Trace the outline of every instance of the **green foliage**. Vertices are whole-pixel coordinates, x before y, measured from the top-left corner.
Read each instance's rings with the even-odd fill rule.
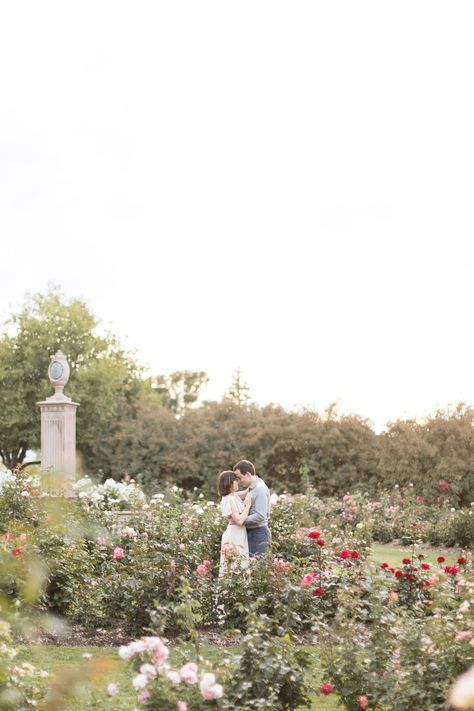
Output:
[[[225,702],[224,708],[250,711],[255,708],[285,711],[310,706],[309,697],[310,688],[304,673],[311,663],[306,650],[296,648],[289,633],[283,627],[275,628],[275,624],[271,617],[260,612],[264,600],[256,600],[248,609],[246,623],[246,634],[243,636],[238,655],[232,658],[231,665],[234,673],[226,687]]]

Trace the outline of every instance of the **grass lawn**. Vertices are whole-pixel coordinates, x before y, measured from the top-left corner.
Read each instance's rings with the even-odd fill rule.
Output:
[[[395,546],[391,544],[385,544],[375,543],[371,545],[372,551],[371,559],[377,563],[387,562],[393,567],[398,567],[402,565],[402,558],[412,556],[412,550],[411,546]],[[450,549],[434,548],[430,546],[421,545],[415,547],[415,554],[422,553],[425,557],[426,562],[434,564],[438,567],[436,560],[439,555],[444,555],[446,559],[446,564],[454,564],[461,551],[457,549]]]
[[[135,702],[136,696],[131,684],[133,672],[130,666],[119,658],[115,647],[66,647],[44,646],[24,646],[19,648],[18,661],[29,661],[39,668],[47,670],[51,675],[51,681],[60,689],[69,689],[71,694],[64,711],[89,711],[101,709],[110,709],[114,711],[133,711],[136,707]],[[412,551],[410,546],[401,547],[388,544],[373,544],[371,559],[377,563],[386,562],[395,567],[401,566],[402,557],[411,557]],[[428,562],[436,564],[437,555],[444,554],[448,563],[453,563],[459,553],[457,550],[438,549],[421,546],[415,550],[424,554]],[[323,698],[315,695],[313,699],[312,711],[334,711],[340,707],[335,696]],[[314,664],[310,673],[316,689],[321,680],[317,662],[317,647],[307,647],[308,653],[314,657]],[[219,667],[220,649],[212,648],[202,653]],[[119,685],[120,693],[112,699],[107,696],[106,687],[111,681]],[[83,654],[92,654],[92,659],[84,659]]]
[[[66,647],[44,646],[24,646],[19,648],[18,662],[29,661],[39,668],[47,670],[52,675],[48,681],[61,689],[67,689],[72,693],[63,711],[89,711],[103,709],[109,709],[115,711],[133,711],[136,707],[136,695],[131,683],[134,673],[129,665],[118,657],[117,648],[105,647]],[[335,697],[323,698],[314,695],[312,711],[334,711],[339,708]],[[119,685],[120,693],[111,699],[105,689],[111,681]],[[220,650],[214,649],[204,653],[206,657],[215,662],[217,667],[220,654]],[[315,687],[320,683],[320,674],[315,666],[313,674]],[[84,659],[83,654],[92,654],[92,659]],[[315,648],[307,647],[308,653],[315,653]]]

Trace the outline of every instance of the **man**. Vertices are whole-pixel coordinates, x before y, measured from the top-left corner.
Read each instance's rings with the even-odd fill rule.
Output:
[[[247,529],[249,550],[250,556],[264,556],[271,541],[271,535],[268,526],[268,519],[271,507],[269,490],[264,481],[256,474],[254,464],[247,460],[241,460],[232,468],[239,482],[251,491],[252,501],[249,513],[244,523]]]

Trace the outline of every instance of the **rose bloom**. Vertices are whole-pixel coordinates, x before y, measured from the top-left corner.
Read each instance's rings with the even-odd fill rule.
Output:
[[[166,672],[166,677],[173,683],[179,684],[181,682],[181,678],[179,673],[177,671],[173,670],[168,670],[170,671]]]
[[[472,709],[474,705],[474,665],[469,670],[457,678],[450,691],[448,701],[455,709]]]
[[[287,572],[291,569],[291,564],[288,562],[282,559],[274,559],[273,564],[276,571],[281,572]]]
[[[364,695],[362,695],[358,697],[358,705],[360,709],[367,709],[369,705],[368,697]]]
[[[421,563],[421,569],[425,570],[429,570],[430,566],[429,564],[425,563]]]
[[[136,690],[140,690],[145,688],[148,683],[148,677],[143,674],[138,674],[133,680],[132,682],[133,686]]]
[[[380,565],[380,567],[383,569],[385,569],[389,567],[389,564],[385,562]]]
[[[196,568],[196,572],[201,576],[206,576],[209,572],[208,568],[203,564],[199,564]]]
[[[197,672],[198,668],[196,664],[192,662],[184,664],[181,668],[179,673],[181,680],[189,684],[193,684],[197,683]]]
[[[351,550],[351,558],[354,559],[359,559],[360,555],[358,551],[353,550],[352,552]]]
[[[440,555],[442,556],[438,556],[437,561],[438,563],[442,563],[446,560],[444,556]]]
[[[188,706],[186,702],[184,701],[179,700],[177,703],[177,711],[188,711]]]
[[[403,576],[403,572],[399,570],[396,570],[395,573],[395,577],[400,578]]]
[[[467,562],[465,557],[463,556],[459,557],[456,562],[458,563],[456,564],[462,565],[466,563]]]
[[[391,600],[395,602],[398,601],[399,597],[399,593],[398,593],[395,591],[391,591],[389,594],[390,601]]]
[[[325,595],[326,590],[322,587],[316,587],[313,592],[313,594],[317,596],[321,596]]]
[[[411,564],[411,559],[409,558],[404,558],[402,561],[402,562],[404,565],[408,565]]]
[[[97,537],[96,541],[98,545],[105,545],[106,543],[106,539],[104,536],[101,536]]]
[[[300,583],[301,588],[302,587],[306,587],[310,586],[317,577],[318,577],[317,574],[311,573],[307,573],[309,574],[305,574]]]
[[[114,683],[109,683],[107,687],[107,691],[108,695],[112,697],[116,695],[117,694],[119,690],[117,685]]]
[[[334,688],[332,684],[328,682],[324,682],[320,684],[319,689],[320,693],[324,695],[329,695],[333,692]]]
[[[203,673],[200,680],[199,687],[202,695],[205,700],[212,700],[220,698],[223,696],[223,688],[220,684],[216,684],[216,678],[214,674],[210,673]]]
[[[340,556],[341,558],[346,559],[351,555],[350,551],[347,549],[343,549],[342,551],[341,549]]]
[[[321,534],[320,533],[320,532],[313,530],[312,530],[307,534],[308,538],[315,539],[319,538]]]
[[[122,547],[118,546],[117,545],[114,549],[113,554],[115,559],[118,560],[124,557],[124,551]]]
[[[21,549],[19,548],[14,548],[12,551],[12,555],[15,557],[19,557],[22,553]]]
[[[326,541],[324,539],[320,538],[316,540],[317,545],[322,546],[326,545]]]

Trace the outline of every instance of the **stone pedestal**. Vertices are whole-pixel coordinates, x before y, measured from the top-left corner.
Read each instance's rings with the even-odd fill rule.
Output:
[[[41,411],[41,468],[47,481],[47,489],[69,496],[74,496],[72,486],[76,479],[76,410],[79,403],[67,402],[53,402],[52,398],[39,404]]]
[[[65,356],[59,351],[51,359],[51,363],[48,371],[50,379],[55,389],[55,394],[44,401],[38,403],[41,411],[41,467],[46,486],[51,493],[59,494],[69,497],[75,496],[72,488],[76,478],[76,411],[79,403],[72,402],[71,398],[64,395],[63,389],[69,377],[69,369]]]

